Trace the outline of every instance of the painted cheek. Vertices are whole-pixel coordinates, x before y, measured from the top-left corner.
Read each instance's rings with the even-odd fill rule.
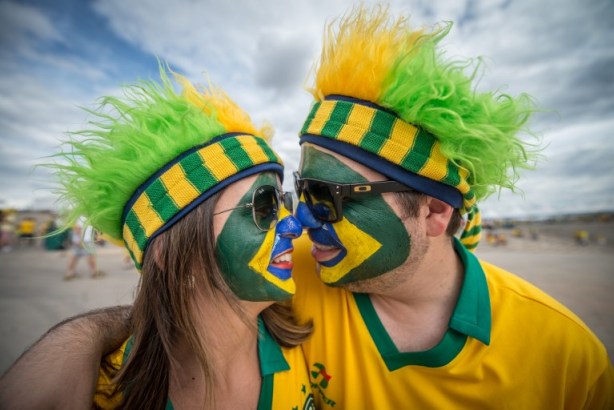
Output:
[[[293,249],[292,240],[297,238],[302,232],[302,227],[299,221],[291,215],[283,206],[280,210],[280,218],[274,230],[269,230],[262,245],[258,251],[248,264],[251,269],[261,274],[264,279],[272,285],[290,294],[295,294],[295,284],[291,277],[292,269],[293,268],[291,256]]]
[[[281,280],[267,271],[271,258],[271,252],[274,247],[276,236],[276,229],[271,229],[265,233],[259,230],[254,224],[251,212],[241,209],[236,209],[231,214],[218,237],[216,245],[216,256],[218,264],[226,282],[239,299],[251,301],[285,301],[295,293],[295,285],[293,280]],[[262,174],[239,203],[245,203],[250,200],[254,186],[259,186],[263,184],[276,184],[276,180],[272,177]]]
[[[344,220],[347,224],[335,227],[342,242],[346,245],[352,258],[356,262],[336,284],[344,284],[376,277],[392,270],[403,264],[409,255],[410,249],[410,239],[403,223],[394,212],[381,197],[376,197],[361,203],[348,204],[347,209],[344,209]],[[361,238],[357,242],[356,238]]]

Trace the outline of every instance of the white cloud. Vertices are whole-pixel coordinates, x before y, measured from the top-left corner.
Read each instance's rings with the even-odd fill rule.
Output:
[[[497,0],[431,1],[391,1],[391,11],[412,14],[412,20],[418,27],[449,19],[457,22],[445,42],[448,56],[485,56],[486,68],[479,89],[498,88],[513,95],[526,91],[549,111],[537,115],[534,124],[549,145],[545,152],[550,158],[536,172],[524,174],[519,186],[525,193],[524,198],[503,193],[500,200],[491,199],[484,204],[485,214],[520,214],[531,211],[548,212],[612,205],[612,169],[603,162],[614,155],[614,124],[610,118],[614,108],[614,80],[611,67],[614,62],[613,6],[610,1],[552,0]],[[137,49],[162,58],[196,82],[205,81],[205,71],[213,82],[223,87],[258,123],[268,119],[276,128],[274,146],[284,158],[288,170],[286,179],[298,164],[299,151],[297,134],[308,111],[311,98],[302,88],[311,63],[318,57],[324,23],[349,10],[353,1],[317,0],[281,3],[275,0],[226,2],[99,0],[94,2],[95,11],[103,16],[114,34]],[[38,183],[31,182],[20,163],[30,164],[32,155],[51,153],[57,136],[84,123],[84,115],[75,106],[87,105],[99,94],[117,91],[110,88],[110,77],[121,72],[125,62],[108,58],[92,61],[82,56],[57,54],[52,45],[70,45],[80,34],[63,32],[41,9],[3,0],[0,4],[0,31],[3,45],[10,45],[0,52],[3,75],[0,79],[0,157],[6,168],[0,167],[0,179],[6,180],[3,169],[20,179],[14,186],[25,187],[19,190],[0,184],[0,192],[13,198],[29,196]],[[104,38],[99,38],[100,55],[109,55]],[[50,68],[63,74],[62,78],[47,77]],[[35,68],[27,70],[22,59],[32,64]],[[573,157],[581,154],[583,159],[574,161]]]
[[[39,9],[35,7],[11,1],[2,1],[0,4],[0,35],[3,47],[11,45],[16,48],[20,48],[30,44],[32,38],[48,42],[64,42],[63,36],[54,26],[47,16]]]

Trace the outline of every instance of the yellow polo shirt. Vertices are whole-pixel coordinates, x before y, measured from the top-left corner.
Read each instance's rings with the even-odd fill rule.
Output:
[[[297,290],[294,300],[295,308],[300,319],[313,319],[315,332],[303,347],[310,369],[311,384],[317,407],[323,409],[525,409],[614,409],[614,374],[611,362],[603,345],[579,318],[559,303],[529,283],[499,268],[479,260],[456,240],[455,248],[465,267],[465,276],[460,295],[445,335],[438,345],[423,352],[399,352],[381,322],[367,294],[354,294],[339,288],[326,287],[317,276],[308,238],[295,241],[294,261]]]

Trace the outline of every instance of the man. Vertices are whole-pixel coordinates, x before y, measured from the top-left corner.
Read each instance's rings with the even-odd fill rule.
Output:
[[[449,25],[429,33],[411,31],[404,19],[392,21],[385,10],[360,10],[341,20],[338,32],[326,40],[313,91],[317,99],[301,131],[302,161],[295,182],[302,201],[297,212],[314,245],[309,257],[305,242],[295,245],[294,259],[297,288],[294,304],[299,317],[313,320],[315,332],[304,345],[317,405],[322,408],[612,408],[614,384],[612,365],[602,344],[574,314],[531,285],[505,271],[476,259],[469,250],[478,245],[480,228],[476,202],[500,187],[513,188],[518,168],[529,168],[534,155],[518,136],[533,109],[528,98],[476,92],[462,70],[467,64],[444,60],[436,45],[448,33]],[[71,334],[70,324],[42,341],[47,344]],[[453,236],[461,224],[461,214],[468,214],[460,241]]]
[[[318,265],[307,268],[310,259],[295,252],[297,293],[293,303],[300,316],[313,319],[315,334],[302,346],[311,369],[312,387],[321,408],[613,408],[614,375],[604,346],[574,314],[533,286],[499,268],[478,260],[471,252],[479,242],[480,220],[476,202],[499,188],[513,188],[519,168],[530,168],[535,154],[518,136],[533,109],[529,98],[476,92],[463,72],[467,62],[445,61],[437,43],[449,32],[449,24],[430,33],[411,31],[403,18],[392,22],[385,10],[371,13],[360,10],[341,21],[338,31],[326,39],[312,89],[316,101],[301,131],[302,159],[295,186],[304,203],[298,214],[314,245],[311,253]],[[468,214],[460,241],[455,238],[460,214]],[[320,280],[305,270],[318,269]]]

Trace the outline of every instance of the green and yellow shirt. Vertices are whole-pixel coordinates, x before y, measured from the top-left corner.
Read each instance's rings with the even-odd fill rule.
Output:
[[[306,365],[301,348],[287,348],[279,346],[271,336],[261,320],[258,321],[259,328],[258,349],[262,382],[258,406],[258,410],[281,409],[296,410],[313,409],[313,397],[310,386]],[[94,398],[94,403],[97,408],[110,409],[115,408],[119,405],[121,398],[120,394],[113,395],[112,377],[127,359],[132,345],[132,338],[129,338],[119,349],[105,357],[103,365],[100,369],[98,381]],[[173,409],[173,404],[168,399],[166,409]]]
[[[314,335],[302,345],[310,372],[311,383],[317,407],[325,409],[440,409],[463,408],[549,409],[614,408],[614,372],[604,346],[579,318],[559,303],[529,283],[497,267],[480,261],[457,241],[455,247],[465,267],[464,282],[446,334],[435,347],[423,352],[399,352],[380,320],[367,294],[357,294],[323,285],[315,272],[315,263],[309,253],[310,244],[307,238],[295,241],[294,261],[297,290],[294,301],[299,319],[314,319]]]

